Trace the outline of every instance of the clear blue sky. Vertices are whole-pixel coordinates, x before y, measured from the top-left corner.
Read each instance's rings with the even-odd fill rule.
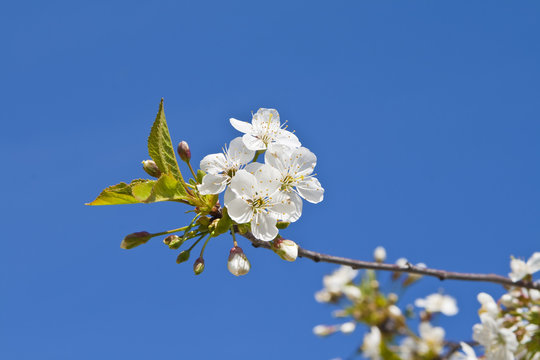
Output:
[[[351,335],[320,339],[311,334],[313,325],[332,322],[331,308],[314,302],[313,293],[321,287],[321,277],[335,267],[302,260],[288,264],[271,253],[242,244],[253,266],[249,275],[239,279],[226,272],[226,260],[231,243],[227,235],[209,244],[205,274],[195,278],[189,264],[175,265],[176,254],[157,241],[131,251],[120,250],[119,242],[126,233],[143,230],[154,232],[183,225],[188,219],[187,208],[175,204],[105,207],[85,207],[105,186],[144,176],[139,162],[147,158],[146,139],[161,97],[165,98],[166,114],[174,142],[188,140],[196,161],[239,134],[226,121],[231,116],[245,120],[260,107],[276,107],[308,148],[318,155],[317,174],[327,192],[323,204],[305,206],[304,215],[283,234],[310,249],[369,260],[376,245],[386,246],[391,261],[401,256],[436,267],[459,271],[508,273],[510,254],[527,258],[540,245],[540,81],[539,2],[469,1],[302,2],[56,1],[4,1],[0,7],[0,99],[2,174],[0,277],[0,358],[7,359],[229,359],[324,359],[349,355],[362,338],[363,328]],[[498,285],[440,282],[430,278],[414,288],[404,302],[444,289],[458,298],[461,314],[444,320],[449,339],[469,339],[478,307],[475,297],[479,290],[500,294]]]

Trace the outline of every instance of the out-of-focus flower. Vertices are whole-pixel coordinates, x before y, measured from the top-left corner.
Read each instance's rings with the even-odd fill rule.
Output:
[[[375,248],[373,256],[375,261],[381,263],[382,263],[386,260],[386,256],[387,256],[385,248],[381,246],[379,246]]]
[[[378,327],[372,326],[369,333],[366,333],[364,336],[363,343],[361,348],[364,356],[372,360],[380,360],[382,359],[380,350],[381,346],[381,333]]]
[[[433,313],[440,312],[448,316],[452,316],[458,314],[458,309],[456,301],[453,297],[436,293],[428,296],[424,299],[417,299],[414,304],[418,307],[425,308],[426,312]]]
[[[405,360],[415,359],[426,354],[431,353],[439,355],[444,347],[444,340],[445,332],[443,328],[439,327],[434,327],[428,322],[421,322],[419,326],[419,331],[420,337],[418,338],[408,337],[403,340],[399,348],[400,357]]]
[[[245,145],[248,149],[256,151],[266,149],[268,145],[274,143],[287,145],[296,148],[301,146],[300,142],[294,134],[282,128],[280,121],[279,113],[274,109],[261,108],[253,116],[251,124],[247,122],[242,121],[232,118],[230,120],[231,125],[237,130],[245,134],[242,138]]]
[[[353,301],[361,296],[360,290],[355,286],[350,284],[357,275],[359,271],[347,266],[342,266],[331,274],[323,277],[323,281],[324,289],[315,294],[315,299],[319,302],[329,302],[339,297],[344,294],[352,299]]]
[[[489,294],[482,292],[478,294],[477,298],[481,305],[481,307],[479,311],[479,314],[485,313],[487,314],[494,319],[498,318],[499,312],[499,308],[497,304],[493,298]]]
[[[501,326],[502,322],[496,320],[488,314],[480,314],[481,324],[475,324],[473,327],[473,339],[484,346],[486,358],[492,360],[514,360],[514,352],[517,350],[518,342],[514,333],[510,330]]]
[[[355,322],[351,321],[350,322],[346,322],[340,325],[340,331],[345,334],[349,334],[353,332],[356,328],[356,326]]]
[[[536,252],[525,262],[520,259],[512,258],[510,264],[512,270],[509,274],[510,279],[515,282],[520,280],[526,276],[531,275],[535,273],[540,270],[540,252]]]
[[[450,358],[450,360],[477,360],[477,357],[474,350],[471,346],[464,342],[460,342],[461,347],[463,352],[457,352],[453,354]]]
[[[332,334],[336,332],[339,329],[335,326],[319,325],[318,325],[313,328],[313,333],[318,336],[327,336]]]

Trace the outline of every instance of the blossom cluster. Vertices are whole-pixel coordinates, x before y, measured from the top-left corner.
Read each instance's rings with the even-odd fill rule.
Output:
[[[294,222],[300,218],[302,211],[302,199],[312,203],[318,203],[323,200],[324,190],[313,174],[317,159],[315,155],[301,144],[296,135],[282,126],[277,110],[261,108],[254,114],[251,123],[230,118],[232,127],[245,134],[232,140],[222,153],[211,154],[204,157],[200,163],[200,168],[206,173],[197,187],[200,194],[204,195],[224,193],[224,205],[231,219],[238,224],[251,224],[251,231],[256,238],[263,241],[273,241],[278,234],[277,222]],[[264,163],[255,162],[258,156],[264,153]]]
[[[480,323],[473,326],[472,337],[460,342],[452,342],[445,339],[445,331],[443,327],[433,325],[434,321],[439,315],[452,316],[458,314],[457,302],[453,297],[440,293],[434,293],[415,300],[413,304],[405,305],[405,311],[398,307],[399,297],[395,292],[383,293],[376,272],[369,270],[364,273],[359,282],[354,282],[360,272],[349,267],[342,266],[331,274],[323,277],[323,289],[315,293],[315,298],[318,302],[338,305],[342,308],[333,312],[333,316],[345,319],[342,323],[331,325],[316,325],[312,331],[319,336],[327,336],[340,332],[346,334],[353,332],[359,323],[365,325],[368,331],[364,334],[363,341],[358,351],[365,357],[372,360],[391,359],[413,360],[420,359],[428,359],[475,360],[480,358],[488,360],[540,360],[540,291],[518,287],[511,287],[497,302],[489,294],[482,292],[478,294]],[[534,273],[540,270],[540,253],[536,253],[526,262],[519,259],[512,259],[510,277],[513,281],[524,280],[531,281]],[[404,289],[419,279],[418,275],[395,273],[390,277],[393,281],[391,290],[396,290],[396,281],[400,280],[399,285]],[[379,262],[383,262],[387,256],[384,248],[378,247],[374,253],[374,259]],[[413,319],[419,319],[417,331],[407,323]],[[399,266],[406,264],[407,260],[402,258],[395,262]]]

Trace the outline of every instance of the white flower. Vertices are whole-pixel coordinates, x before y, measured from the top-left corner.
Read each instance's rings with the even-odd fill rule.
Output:
[[[380,262],[381,263],[385,261],[387,256],[385,248],[381,246],[379,246],[375,248],[374,253],[373,255],[376,262]]]
[[[512,258],[510,264],[512,271],[509,275],[512,281],[516,282],[528,275],[531,275],[540,270],[540,252],[535,252],[529,259],[526,263],[520,259]]]
[[[402,312],[400,308],[398,306],[394,305],[390,305],[388,308],[388,311],[390,315],[397,318],[398,317],[402,316]]]
[[[511,330],[501,327],[501,322],[496,320],[487,314],[480,314],[481,324],[475,324],[473,327],[473,339],[485,347],[485,351],[486,359],[491,360],[514,360],[514,352],[517,350],[518,344],[515,334]]]
[[[456,301],[453,297],[447,295],[443,295],[436,293],[428,296],[424,299],[417,299],[414,304],[418,307],[425,308],[427,312],[431,313],[440,312],[448,316],[452,316],[458,314],[458,309]]]
[[[318,336],[327,336],[332,334],[337,331],[337,328],[335,326],[319,325],[318,325],[313,328],[313,333]]]
[[[294,206],[286,195],[279,191],[279,183],[275,181],[276,170],[269,166],[265,165],[254,175],[242,169],[238,171],[232,179],[230,185],[225,194],[225,205],[232,220],[240,224],[251,222],[251,230],[253,234],[257,239],[265,241],[272,241],[278,234],[278,230],[276,226],[277,219],[285,219],[296,210]]]
[[[323,284],[325,288],[317,292],[315,296],[316,301],[324,303],[329,302],[338,297],[344,294],[352,301],[358,300],[362,296],[360,289],[353,285],[349,285],[358,274],[358,270],[355,270],[347,266],[342,266],[331,274],[323,276]]]
[[[265,163],[275,168],[279,171],[280,175],[281,190],[289,194],[295,204],[299,204],[301,214],[302,204],[299,196],[312,203],[318,203],[322,201],[324,196],[324,190],[318,180],[312,174],[317,161],[316,156],[306,148],[302,147],[296,149],[289,146],[278,144],[270,144],[265,154]]]
[[[428,322],[422,322],[419,326],[419,331],[421,339],[418,345],[418,353],[422,355],[432,352],[439,354],[442,350],[444,345],[444,341],[445,331],[442,327],[434,327]]]
[[[293,147],[299,147],[301,144],[296,136],[292,133],[282,128],[277,110],[261,108],[253,115],[252,124],[232,118],[230,120],[231,125],[240,132],[245,133],[242,138],[247,148],[254,151],[261,150],[265,150],[269,144],[274,143],[287,145]]]
[[[355,322],[349,321],[351,322],[347,322],[340,325],[340,331],[345,334],[349,334],[353,332],[355,330],[356,326]]]
[[[477,298],[481,305],[481,307],[479,311],[480,314],[485,313],[486,313],[495,320],[498,316],[499,312],[499,308],[497,304],[493,298],[489,294],[482,292],[477,295]]]
[[[250,263],[243,251],[240,247],[236,246],[230,250],[230,252],[227,265],[229,270],[233,275],[238,276],[244,275],[248,273],[250,269]]]
[[[364,335],[363,343],[361,348],[364,356],[372,360],[378,360],[382,359],[380,352],[381,338],[381,333],[378,327],[372,326],[370,332]]]
[[[408,265],[409,263],[407,259],[402,257],[396,260],[395,264],[401,268],[406,269],[404,268],[408,268]]]
[[[204,157],[200,163],[200,168],[207,173],[203,178],[202,184],[198,185],[199,192],[204,195],[211,194],[217,194],[222,192],[230,182],[235,173],[244,165],[253,159],[255,152],[246,148],[240,136],[232,140],[228,149],[224,149],[224,153],[211,154]]]
[[[450,358],[450,360],[477,360],[477,357],[474,350],[471,346],[464,342],[460,342],[461,347],[463,351],[463,353],[459,352],[454,353]]]
[[[529,295],[533,302],[540,302],[540,290],[534,289],[529,289]]]

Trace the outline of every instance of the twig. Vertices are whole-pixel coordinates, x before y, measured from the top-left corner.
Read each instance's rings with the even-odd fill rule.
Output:
[[[408,263],[404,266],[392,264],[364,261],[341,257],[320,253],[299,247],[298,256],[311,259],[315,262],[324,262],[349,266],[355,269],[369,269],[408,273],[437,277],[441,280],[460,280],[497,283],[503,285],[520,287],[540,290],[540,282],[524,281],[523,280],[514,282],[509,278],[500,275],[494,274],[462,273],[421,267]],[[271,243],[256,239],[250,231],[241,236],[243,236],[252,242],[254,247],[259,247],[267,249],[271,249]]]

